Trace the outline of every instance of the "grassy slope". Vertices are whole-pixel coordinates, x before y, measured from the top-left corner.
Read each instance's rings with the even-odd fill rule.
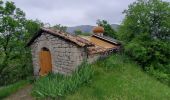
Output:
[[[10,95],[23,87],[28,84],[30,83],[26,80],[21,80],[23,81],[20,81],[16,83],[6,86],[2,87],[0,87],[0,99],[4,98]]]
[[[166,100],[170,99],[170,88],[144,73],[134,62],[130,62],[128,59],[123,56],[117,55],[115,55],[104,61],[99,61],[95,64],[94,65],[95,74],[91,83],[87,85],[82,87],[77,91],[67,96],[65,99],[72,100]]]

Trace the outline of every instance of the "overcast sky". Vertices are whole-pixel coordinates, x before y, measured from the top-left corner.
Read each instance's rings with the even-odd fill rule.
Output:
[[[124,16],[122,13],[123,10],[127,8],[129,4],[134,2],[136,0],[10,0],[14,2],[16,2],[15,3],[17,7],[22,9],[26,14],[26,17],[30,19],[38,19],[42,21],[42,22],[49,23],[52,25],[56,24],[60,24],[68,26],[85,25],[95,25],[97,19],[104,19],[108,21],[110,23],[121,23],[121,22],[124,17]]]

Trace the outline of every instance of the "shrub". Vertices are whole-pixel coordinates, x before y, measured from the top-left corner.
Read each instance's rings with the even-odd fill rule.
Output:
[[[169,79],[170,69],[170,52],[170,47],[168,42],[157,40],[150,41],[132,40],[130,43],[125,46],[125,50],[126,54],[130,56],[133,60],[137,61],[143,68],[145,70],[150,74],[154,76],[159,80],[164,83],[169,84],[170,78]]]
[[[32,95],[38,98],[46,98],[48,97],[53,98],[62,97],[66,95],[68,93],[73,92],[80,86],[84,83],[88,83],[90,80],[93,74],[93,71],[91,65],[87,64],[88,63],[83,63],[83,64],[79,66],[79,68],[74,74],[70,76],[66,76],[58,74],[50,74],[47,76],[43,77],[39,79],[35,82],[34,87],[32,93]]]
[[[170,74],[168,74],[158,69],[156,70],[152,67],[154,66],[150,66],[149,68],[148,66],[146,71],[149,72],[147,73],[153,76],[157,79],[163,83],[168,84],[166,85],[170,85]]]
[[[157,74],[154,74],[154,76],[158,75],[157,78],[158,79],[162,81],[168,78],[165,78],[167,74],[170,74],[170,67],[169,69],[170,61],[170,44],[169,46],[170,40],[170,25],[169,21],[170,16],[167,16],[170,14],[168,14],[170,10],[170,3],[165,1],[159,0],[138,0],[136,1],[130,5],[128,9],[124,11],[125,15],[125,18],[119,31],[119,37],[123,42],[125,45],[125,50],[126,54],[130,56],[133,60],[137,61],[143,68],[145,70],[147,70],[153,68]],[[152,73],[154,71],[151,71],[151,75]]]

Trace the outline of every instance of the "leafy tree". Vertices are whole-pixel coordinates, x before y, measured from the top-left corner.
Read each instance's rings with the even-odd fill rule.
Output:
[[[165,40],[169,39],[170,35],[170,16],[169,11],[170,13],[170,6],[169,8],[170,3],[168,2],[164,2],[160,0],[137,0],[137,2],[132,3],[134,4],[129,5],[129,9],[124,11],[123,13],[126,14],[126,17],[124,21],[123,20],[123,25],[121,28],[122,31],[121,30],[120,34],[122,33],[122,38],[128,41],[129,41],[135,37],[141,34],[147,33],[150,38],[153,39],[158,39]]]
[[[142,65],[145,70],[149,70],[151,69],[158,70],[162,72],[166,73],[166,75],[160,75],[161,78],[169,79],[169,84],[170,82],[170,78],[167,76],[170,75],[170,44],[169,46],[170,40],[170,13],[169,15],[170,9],[170,3],[159,0],[137,0],[137,1],[130,5],[128,9],[124,11],[124,14],[126,14],[125,18],[119,32],[119,38],[123,41],[124,41],[125,48],[125,52],[135,60],[141,65]]]
[[[82,33],[83,32],[79,29],[78,29],[74,31],[75,35],[81,35]]]
[[[26,32],[25,31],[26,36],[24,37],[27,39],[25,39],[27,43],[31,36],[32,37],[35,33],[36,32],[41,28],[39,27],[43,27],[44,26],[44,22],[43,24],[40,20],[34,20],[36,21],[32,20],[26,20],[25,26]]]
[[[28,48],[25,48],[26,43],[30,37],[30,32],[35,32],[41,26],[35,22],[30,20],[26,20],[25,15],[25,13],[20,9],[15,6],[13,2],[9,2],[3,3],[1,0],[0,2],[0,85],[4,85],[12,83],[25,78],[31,74],[32,72],[31,61],[31,57],[30,52]]]
[[[105,20],[97,20],[97,24],[100,26],[104,27],[105,30],[104,35],[111,36],[109,37],[117,38],[116,32],[109,23]]]
[[[66,32],[67,31],[67,27],[65,26],[60,25],[62,24],[57,24],[52,27],[53,28],[59,30],[63,32]]]
[[[86,36],[90,36],[91,34],[92,33],[84,32],[83,32],[79,29],[78,29],[74,31],[75,35],[79,35]]]

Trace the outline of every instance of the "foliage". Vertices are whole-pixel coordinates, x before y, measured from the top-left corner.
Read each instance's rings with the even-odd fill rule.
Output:
[[[59,30],[63,32],[66,32],[67,31],[67,27],[65,26],[60,25],[62,24],[57,24],[52,27],[53,28]]]
[[[162,76],[161,72],[166,74],[166,78],[165,80],[169,79],[167,76],[169,76],[170,74],[170,44],[169,46],[170,40],[170,13],[169,15],[170,9],[170,3],[159,0],[137,0],[137,1],[130,5],[128,9],[123,12],[127,15],[126,16],[121,27],[119,34],[119,38],[123,41],[124,41],[125,48],[125,52],[133,59],[139,63],[143,68],[145,70],[148,72],[152,72],[154,71],[147,71],[149,70],[153,68],[155,71],[161,73],[159,74],[151,73],[155,75],[160,75],[158,79]]]
[[[165,72],[161,71],[158,69],[154,69],[153,65],[152,67],[151,65],[149,68],[148,66],[147,72],[151,75],[153,76],[160,81],[165,84],[169,85],[170,87],[170,74],[166,74]]]
[[[77,35],[89,36],[91,35],[91,33],[87,33],[83,32],[79,29],[74,31],[75,35],[76,35],[79,36]]]
[[[28,84],[30,82],[23,80],[18,82],[17,83],[6,86],[0,88],[0,99],[2,99],[10,95],[20,89],[24,86]]]
[[[105,20],[97,20],[97,24],[100,26],[104,27],[104,31],[105,29],[104,35],[111,36],[109,37],[117,38],[116,32],[109,23]]]
[[[170,18],[169,12],[170,8],[169,5],[170,3],[161,1],[159,0],[136,0],[138,1],[130,5],[129,6],[128,10],[126,10],[125,9],[124,14],[126,14],[125,18],[123,22],[123,26],[122,26],[120,34],[121,34],[123,39],[127,41],[129,41],[137,36],[144,34],[145,34],[149,37],[148,38],[165,40],[169,38],[170,34],[170,28],[169,30],[170,24],[169,20]]]
[[[108,58],[103,60],[98,61],[91,66],[94,68],[94,76],[91,83],[83,86],[77,91],[66,96],[65,100],[169,100],[170,96],[170,88],[166,85],[161,83],[148,75],[141,70],[138,64],[137,64],[125,55],[114,54]]]
[[[92,34],[90,33],[84,32],[81,34],[80,35],[86,36],[90,36]]]
[[[35,20],[26,20],[25,26],[27,33],[24,33],[28,35],[24,37],[28,38],[26,40],[29,40],[31,36],[32,37],[35,33],[35,32],[39,31],[40,27],[43,27],[44,26],[44,22],[43,24],[40,20],[36,19],[38,20],[33,21]],[[25,41],[27,42],[29,41]]]
[[[82,33],[83,32],[79,29],[78,29],[74,31],[75,35],[81,35]]]
[[[89,82],[93,74],[93,69],[92,71],[91,65],[87,64],[88,63],[84,63],[80,66],[79,70],[78,70],[71,76],[65,76],[58,74],[55,75],[51,74],[45,77],[40,78],[40,79],[35,82],[32,94],[37,97],[40,98],[48,98],[46,97],[55,98],[64,96],[68,93],[74,92],[77,88],[81,86],[82,84],[87,83]]]
[[[25,46],[28,40],[32,34],[30,33],[34,33],[39,29],[40,25],[40,24],[35,21],[25,19],[25,13],[20,9],[15,6],[13,2],[8,2],[8,1],[5,3],[1,2],[0,5],[0,85],[5,85],[16,82],[16,81],[24,79],[28,76],[32,74],[32,70],[31,59],[30,51],[27,47],[26,49]]]

